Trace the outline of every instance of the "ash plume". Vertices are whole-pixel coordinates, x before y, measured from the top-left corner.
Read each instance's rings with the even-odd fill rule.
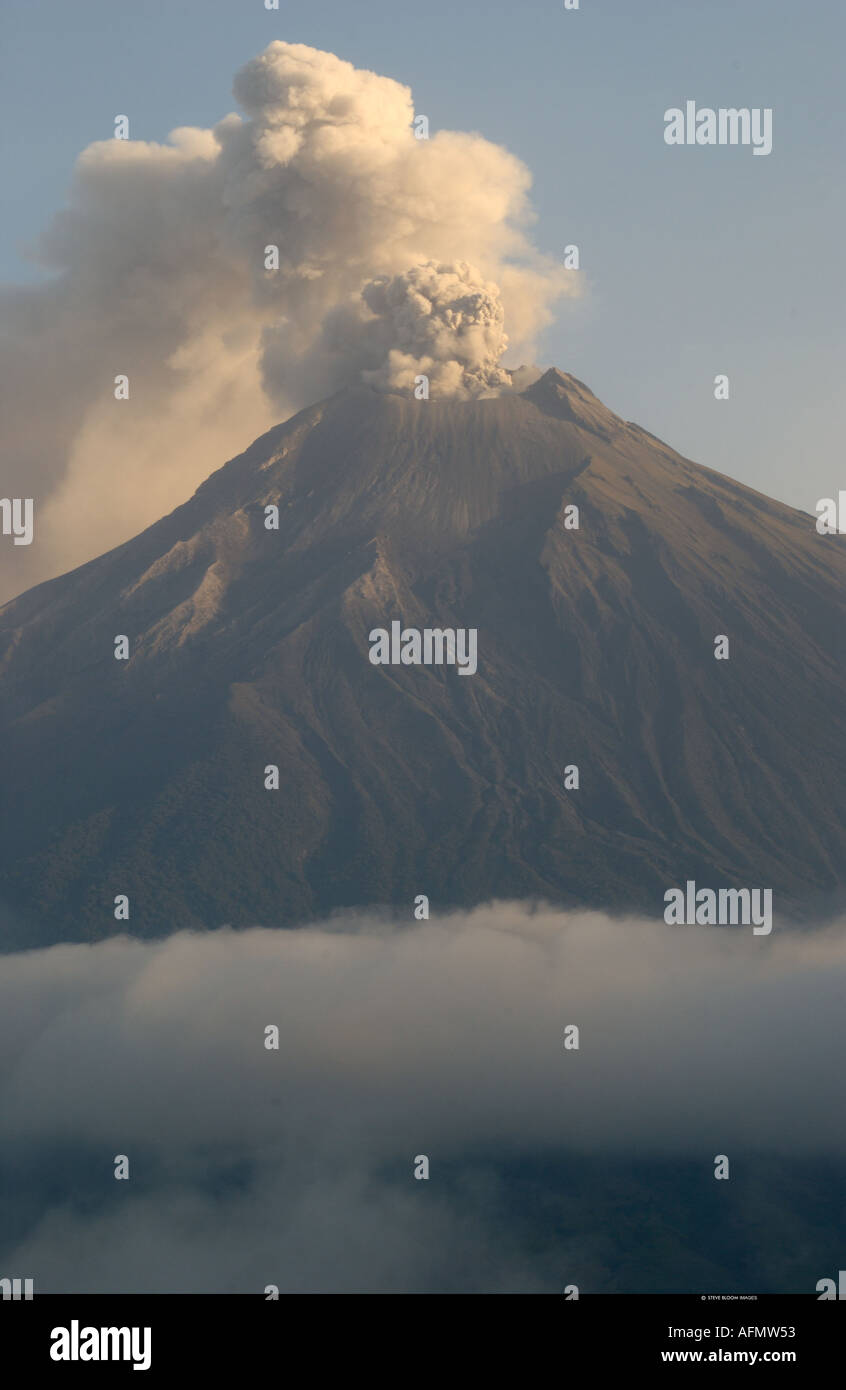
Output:
[[[121,542],[182,500],[210,472],[278,420],[342,386],[364,381],[385,389],[404,390],[419,372],[430,376],[432,394],[465,398],[508,385],[501,359],[508,343],[517,361],[526,360],[557,296],[574,292],[575,277],[535,250],[527,237],[529,172],[516,157],[479,135],[435,129],[430,139],[416,139],[411,91],[400,83],[304,45],[275,42],[236,75],[233,92],[244,114],[228,114],[212,129],[178,128],[164,144],[110,138],[89,146],[78,159],[68,200],[33,254],[54,275],[43,284],[0,291],[0,405],[6,425],[6,494],[36,498],[36,543],[1,556],[0,599]],[[129,377],[129,400],[114,399],[116,375]]]

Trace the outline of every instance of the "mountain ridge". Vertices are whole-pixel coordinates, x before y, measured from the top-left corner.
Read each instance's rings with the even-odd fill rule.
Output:
[[[580,380],[551,368],[523,392],[467,402],[418,401],[364,387],[349,388],[274,427],[212,475],[175,511],[105,555],[23,594],[0,609],[0,726],[9,750],[6,793],[1,791],[0,945],[97,938],[121,929],[153,935],[183,926],[292,925],[343,906],[406,905],[420,892],[442,907],[513,895],[622,911],[661,911],[663,890],[693,876],[705,883],[772,884],[783,911],[809,911],[839,899],[846,880],[844,765],[844,551],[816,534],[813,519],[690,461],[607,409]],[[374,668],[368,661],[367,632],[398,618],[411,627],[477,627],[480,669],[468,680],[445,668]],[[130,922],[115,923],[110,905],[119,892],[131,897]],[[713,639],[728,633],[732,659],[714,661]],[[265,765],[280,766],[280,792],[263,789]],[[579,765],[581,788],[563,791],[563,768]],[[131,659],[114,661],[114,636],[127,634]],[[279,507],[279,531],[265,529],[266,507]],[[571,506],[579,507],[579,529],[564,524]]]

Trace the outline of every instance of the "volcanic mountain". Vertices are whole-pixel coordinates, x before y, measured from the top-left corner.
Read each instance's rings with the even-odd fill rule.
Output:
[[[0,942],[4,948],[223,925],[292,926],[345,906],[385,905],[412,921],[415,896],[428,895],[432,912],[496,898],[530,898],[661,915],[664,891],[694,878],[700,887],[772,887],[775,913],[801,914],[841,905],[846,884],[846,557],[838,537],[818,536],[812,519],[690,461],[607,409],[575,378],[551,369],[525,392],[466,402],[420,401],[363,387],[345,390],[276,427],[210,477],[185,505],[110,553],[24,594],[0,610],[0,731],[4,773],[0,790]],[[478,671],[467,676],[451,665],[372,665],[368,634],[397,620],[406,628],[477,629]],[[117,896],[129,898],[129,921],[115,920]],[[715,660],[715,638],[728,637],[728,659]],[[279,789],[266,788],[266,767],[279,767]],[[117,636],[127,637],[129,659],[115,659]]]

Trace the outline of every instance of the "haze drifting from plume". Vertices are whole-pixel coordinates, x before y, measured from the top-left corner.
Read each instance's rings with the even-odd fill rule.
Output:
[[[509,386],[501,361],[508,346],[515,364],[526,360],[557,296],[575,292],[576,276],[534,250],[528,237],[530,175],[521,161],[480,135],[434,129],[429,139],[415,138],[412,94],[406,86],[304,45],[276,42],[237,74],[233,92],[245,115],[228,114],[212,129],[176,128],[166,144],[110,139],[90,145],[78,160],[67,207],[57,215],[35,254],[56,275],[46,284],[3,290],[0,388],[9,463],[5,492],[36,499],[36,544],[3,552],[0,591],[4,598],[121,542],[180,502],[213,470],[281,418],[347,384],[364,380],[381,389],[409,389],[417,372],[429,375],[433,395],[467,398]],[[129,400],[114,400],[114,377],[129,376]],[[278,246],[279,269],[266,269],[266,246]]]
[[[748,929],[683,928],[503,903],[408,926],[362,913],[295,931],[181,933],[153,944],[124,939],[7,955],[0,978],[0,1175],[6,1205],[3,1267],[32,1274],[42,1289],[261,1290],[268,1281],[291,1291],[339,1289],[538,1290],[565,1283],[626,1277],[609,1247],[619,1212],[599,1238],[593,1201],[616,1200],[604,1164],[645,1165],[645,1189],[624,1183],[640,1250],[651,1221],[674,1223],[674,1201],[701,1213],[717,1188],[739,1204],[735,1221],[770,1221],[785,1196],[750,1156],[767,1153],[808,1186],[805,1163],[846,1153],[842,1084],[846,939],[842,926],[756,939]],[[531,1206],[543,1234],[535,1241],[518,1221],[521,1164],[548,1163]],[[706,1275],[659,1238],[655,1278],[671,1289]],[[812,1262],[790,1276],[812,1290],[819,1253],[798,1240],[794,1254]],[[691,1198],[665,1187],[675,1163],[691,1174]],[[731,1157],[733,1180],[714,1184],[713,1163],[718,1152]],[[569,1203],[563,1225],[550,1225],[545,1202]],[[414,1159],[424,1153],[431,1163],[430,1181],[414,1181]],[[130,1159],[130,1182],[114,1182],[116,1154]],[[564,1049],[564,1029],[579,1026],[579,1050]],[[270,1024],[279,1026],[279,1051],[264,1046]]]

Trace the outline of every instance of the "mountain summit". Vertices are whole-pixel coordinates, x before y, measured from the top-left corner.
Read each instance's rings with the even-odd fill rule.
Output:
[[[576,378],[551,369],[524,392],[465,402],[421,401],[365,388],[345,390],[275,428],[210,477],[187,503],[118,549],[22,595],[0,611],[0,717],[5,775],[0,793],[0,942],[7,947],[231,924],[293,925],[340,907],[388,904],[411,919],[415,896],[426,893],[434,911],[499,896],[661,914],[665,890],[693,879],[704,886],[772,887],[775,911],[806,912],[841,901],[846,878],[846,558],[838,538],[818,536],[813,519],[693,463],[611,412]],[[373,665],[368,634],[398,621],[407,629],[475,629],[479,669],[468,679],[450,665]],[[729,660],[715,660],[715,638],[729,637]],[[129,921],[114,919],[117,896],[129,898]],[[266,789],[266,767],[279,767],[279,790]],[[114,659],[117,637],[127,637],[128,660]]]

